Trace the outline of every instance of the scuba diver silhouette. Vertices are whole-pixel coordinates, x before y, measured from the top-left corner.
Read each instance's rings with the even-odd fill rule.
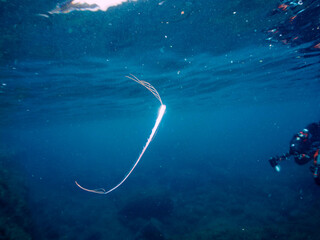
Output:
[[[320,122],[316,123],[311,123],[305,128],[301,131],[293,136],[290,142],[290,147],[288,152],[280,156],[270,157],[269,161],[272,167],[278,172],[280,171],[280,162],[286,160],[292,156],[297,164],[302,165],[307,163],[313,159],[313,165],[309,167],[313,175],[316,184],[320,186],[320,156],[319,152],[320,146]]]

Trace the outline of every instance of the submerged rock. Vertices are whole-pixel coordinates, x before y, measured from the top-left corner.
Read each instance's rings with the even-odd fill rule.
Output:
[[[150,197],[146,197],[141,199],[137,199],[130,202],[122,208],[119,212],[120,217],[123,219],[134,220],[139,218],[149,220],[152,218],[160,220],[162,220],[167,217],[172,213],[173,207],[173,201],[169,198],[165,196],[152,196]]]
[[[1,204],[0,213],[0,239],[13,240],[19,239],[20,240],[27,240],[32,239],[30,233],[31,220],[27,205],[27,192],[24,183],[23,175],[16,166],[14,166],[12,159],[15,156],[10,156],[7,154],[5,154],[3,149],[1,149],[0,158],[0,206]]]
[[[150,220],[152,221],[148,221],[148,223],[139,230],[134,239],[135,240],[165,240],[164,234],[160,231],[160,229],[159,225],[156,220]]]
[[[135,233],[134,240],[166,240],[165,235],[163,229],[163,223],[170,218],[174,207],[173,205],[173,201],[165,195],[159,196],[152,196],[134,200],[126,204],[119,212],[120,221],[130,230]]]

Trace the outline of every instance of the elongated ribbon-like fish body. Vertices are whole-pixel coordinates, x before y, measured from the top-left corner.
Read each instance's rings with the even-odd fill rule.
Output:
[[[155,134],[156,133],[162,119],[166,109],[166,106],[163,104],[160,96],[156,89],[149,83],[144,81],[140,80],[133,75],[129,76],[126,76],[130,79],[142,85],[148,89],[160,102],[161,104],[155,124],[147,141],[134,165],[121,181],[115,186],[112,188],[108,190],[102,189],[104,188],[94,189],[89,189],[82,187],[76,180],[75,182],[78,187],[86,191],[99,194],[107,194],[113,191],[123,184],[133,171],[138,164],[149,145],[153,138]]]

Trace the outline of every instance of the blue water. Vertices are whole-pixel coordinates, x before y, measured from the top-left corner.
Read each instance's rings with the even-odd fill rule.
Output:
[[[283,163],[281,172],[277,173],[269,166],[268,158],[288,151],[290,138],[307,125],[320,119],[320,95],[319,48],[315,47],[320,41],[319,19],[313,15],[319,12],[319,1],[303,1],[303,5],[283,11],[278,9],[279,1],[151,1],[140,0],[112,8],[105,12],[74,12],[43,17],[38,15],[54,8],[56,1],[46,1],[36,4],[30,1],[23,3],[14,0],[0,3],[5,13],[1,16],[0,93],[0,143],[1,161],[15,170],[11,176],[20,180],[18,186],[5,179],[12,195],[16,194],[23,203],[24,212],[15,213],[7,211],[7,216],[20,216],[4,222],[0,235],[0,239],[151,239],[319,239],[318,229],[320,188],[314,182],[308,166],[297,166],[293,160]],[[149,82],[157,89],[167,109],[156,135],[135,171],[120,188],[108,195],[97,195],[83,191],[74,184],[75,179],[85,187],[108,189],[116,185],[134,164],[147,140],[156,119],[160,104],[145,88],[125,77],[130,74]],[[27,232],[24,237],[4,234],[14,220]],[[291,23],[290,17],[297,15],[297,22]],[[277,34],[270,33],[269,29],[278,29]]]

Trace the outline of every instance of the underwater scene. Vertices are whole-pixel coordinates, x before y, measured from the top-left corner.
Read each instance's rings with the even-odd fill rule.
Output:
[[[69,0],[64,2],[56,0],[33,1],[0,0],[0,240],[54,240],[245,240],[302,240],[319,240],[320,202],[320,0]]]

